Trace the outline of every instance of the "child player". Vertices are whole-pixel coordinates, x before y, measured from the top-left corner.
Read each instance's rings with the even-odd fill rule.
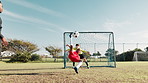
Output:
[[[78,62],[78,65],[74,67],[75,72],[78,74],[78,70],[80,66],[81,66],[83,62],[80,58],[79,53],[81,52],[80,49],[78,49],[75,51],[73,51],[73,46],[71,45],[65,45],[68,46],[70,48],[68,58],[73,62]]]
[[[81,59],[85,62],[88,69],[90,68],[88,65],[87,59],[84,57],[83,51],[82,49],[81,51],[80,46],[79,44],[76,44],[76,48],[75,46],[74,50],[80,49],[80,52],[79,53],[80,59]],[[75,66],[75,62],[73,62],[73,66]]]

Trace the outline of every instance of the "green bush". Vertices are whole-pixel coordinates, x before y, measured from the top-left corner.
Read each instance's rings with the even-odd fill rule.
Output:
[[[30,55],[32,54],[26,52],[24,53],[18,53],[12,56],[12,57],[9,62],[21,62],[25,63],[29,61],[31,57]]]
[[[37,54],[32,54],[30,60],[33,61],[40,61],[41,60],[41,56]]]
[[[119,61],[132,61],[133,60],[134,52],[136,51],[128,51],[126,52],[125,52],[116,56],[116,60]]]

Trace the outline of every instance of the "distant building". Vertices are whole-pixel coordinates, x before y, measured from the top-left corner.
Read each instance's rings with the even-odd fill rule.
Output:
[[[12,52],[13,51],[3,51],[2,53],[1,51],[1,56],[4,57],[10,56],[16,53]]]

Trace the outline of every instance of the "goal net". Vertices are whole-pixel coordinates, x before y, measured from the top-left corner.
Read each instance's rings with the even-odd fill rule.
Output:
[[[134,53],[133,61],[148,61],[148,52],[137,51],[135,52]]]
[[[75,47],[76,44],[79,44],[81,49],[83,50],[83,53],[87,59],[88,62],[90,67],[116,67],[115,52],[114,40],[114,36],[113,32],[79,32],[79,36],[75,38],[76,37],[71,37],[70,39],[70,34],[74,33],[72,32],[64,32],[64,68],[71,67],[73,66],[72,63],[68,58],[68,49],[70,48],[66,47],[67,44],[71,44]],[[83,66],[87,66],[84,64],[83,62]]]

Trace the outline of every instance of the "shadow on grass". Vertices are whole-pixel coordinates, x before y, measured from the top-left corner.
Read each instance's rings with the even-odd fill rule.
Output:
[[[31,70],[47,70],[50,69],[48,70],[52,69],[56,70],[60,69],[64,69],[60,67],[58,68],[41,68],[29,69],[0,69],[0,71],[18,71]]]
[[[58,75],[60,73],[56,72],[46,72],[44,73],[8,73],[0,74],[1,75]]]
[[[55,75],[56,76],[65,74],[70,75],[75,75],[75,71],[74,73],[70,73],[58,72],[45,72],[43,73],[6,73],[0,74],[1,75],[5,76],[14,75],[51,75],[49,76]]]
[[[10,73],[8,74],[0,74],[1,75],[39,75],[39,73]]]

